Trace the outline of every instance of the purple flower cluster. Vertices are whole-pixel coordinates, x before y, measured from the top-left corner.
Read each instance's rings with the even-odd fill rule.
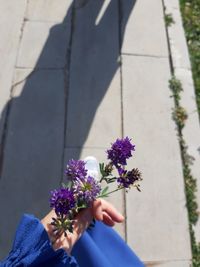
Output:
[[[68,163],[66,168],[65,173],[67,177],[68,178],[72,180],[74,180],[79,179],[84,180],[87,174],[87,170],[85,168],[85,162],[81,160],[75,160],[71,159]]]
[[[88,204],[95,200],[96,198],[99,194],[101,190],[101,188],[100,183],[93,178],[94,177],[89,176],[87,177],[86,177],[84,181],[79,180],[75,181],[74,186],[73,188],[75,193],[77,194],[79,199],[87,203]]]
[[[135,145],[132,145],[131,143],[131,139],[130,139],[127,137],[123,139],[117,139],[112,145],[111,149],[107,150],[108,159],[112,161],[110,162],[117,168],[119,168],[120,165],[124,165],[123,166],[127,165],[127,159],[131,157],[132,155],[132,153],[131,152],[135,150]]]
[[[68,164],[65,171],[66,176],[72,181],[71,188],[62,188],[51,192],[50,206],[55,209],[56,214],[61,215],[67,215],[72,209],[77,207],[78,201],[80,200],[88,206],[99,194],[101,190],[100,183],[90,176],[87,176],[87,171],[85,168],[85,162],[81,160],[75,160],[71,159]]]
[[[118,182],[120,187],[128,188],[136,182],[141,180],[141,175],[140,171],[136,168],[137,169],[133,169],[130,171],[123,170],[123,172],[121,168],[119,175],[120,173],[120,177],[117,179],[117,183]]]
[[[108,159],[111,161],[110,164],[115,166],[117,169],[119,176],[117,179],[118,184],[119,188],[128,188],[132,185],[137,181],[141,180],[141,174],[138,169],[134,169],[130,171],[125,170],[125,166],[127,165],[127,159],[129,159],[132,155],[132,151],[135,151],[135,145],[132,144],[130,139],[127,137],[123,138],[125,139],[118,139],[112,144],[111,149],[107,150]]]
[[[66,188],[60,188],[60,189],[52,191],[51,192],[50,203],[50,207],[54,208],[57,215],[67,215],[69,211],[73,209],[74,208],[76,203],[75,200],[73,192],[70,189]]]
[[[96,179],[89,174],[84,161],[71,159],[66,166],[65,174],[69,183],[63,185],[63,188],[58,189],[51,192],[50,205],[55,211],[57,218],[53,218],[52,226],[53,224],[57,233],[62,233],[73,232],[73,222],[77,212],[84,208],[89,207],[94,200],[98,197],[105,197],[114,192],[125,188],[125,189],[129,188],[133,185],[140,191],[137,181],[141,181],[141,174],[138,169],[133,169],[130,171],[126,170],[127,160],[132,156],[132,152],[135,151],[135,145],[131,144],[131,139],[124,137],[126,138],[116,140],[107,151],[107,157],[109,160],[108,164],[100,163],[100,170],[101,176],[100,182]],[[109,184],[117,181],[117,188],[109,193],[108,186],[102,190],[100,183],[103,181]],[[118,172],[118,177],[113,177],[112,172],[116,168]]]

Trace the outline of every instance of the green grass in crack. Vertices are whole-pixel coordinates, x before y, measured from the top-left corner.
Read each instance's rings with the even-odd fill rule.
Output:
[[[181,11],[182,15],[183,23],[185,29],[185,33],[189,50],[193,76],[195,87],[196,94],[196,98],[198,109],[199,115],[200,117],[200,0],[180,0]]]
[[[193,257],[192,259],[193,267],[200,267],[200,244],[196,243],[193,227],[197,222],[199,217],[198,210],[198,206],[196,196],[197,188],[196,179],[192,176],[190,167],[194,160],[188,153],[187,145],[183,137],[182,131],[184,127],[187,118],[187,114],[184,108],[180,106],[181,94],[179,94],[183,91],[181,83],[174,75],[169,82],[169,86],[172,92],[174,98],[175,106],[173,113],[173,119],[175,120],[177,127],[179,138],[183,168],[184,181],[185,185],[186,203],[188,211],[189,221],[190,232],[192,252]]]
[[[180,94],[182,90],[183,91],[181,83],[175,76],[171,76],[173,77],[169,80],[169,86],[173,94],[172,96],[173,96],[175,100],[175,104],[178,105],[179,105],[180,98]]]
[[[192,246],[193,262],[192,260],[193,264],[193,267],[200,267],[200,244],[197,244],[196,239],[195,241],[195,236],[194,231],[191,224],[190,225],[190,233]]]
[[[183,130],[184,125],[185,127],[185,122],[188,116],[185,109],[183,107],[179,106],[180,107],[176,107],[173,111],[172,115],[173,119],[177,122],[175,123],[178,124],[181,130],[182,128]]]
[[[173,14],[165,14],[165,17],[164,17],[167,28],[168,27],[175,23],[173,18],[172,15]]]

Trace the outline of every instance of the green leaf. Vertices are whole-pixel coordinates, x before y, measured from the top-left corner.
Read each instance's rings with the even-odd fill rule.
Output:
[[[67,188],[71,188],[72,184],[72,181],[69,180],[64,183],[61,183],[61,186],[66,189]]]
[[[137,190],[140,192],[141,192],[140,186],[139,185],[135,185]]]
[[[114,177],[111,177],[113,178],[109,178],[107,182],[108,183],[116,182],[114,181],[118,178]]]
[[[78,210],[82,209],[87,208],[87,205],[84,203],[77,207]]]
[[[99,167],[101,172],[103,171],[104,167],[104,163],[99,163]]]
[[[66,189],[67,187],[68,186],[64,183],[61,183],[61,187]]]
[[[99,196],[102,198],[110,197],[109,196],[108,194],[104,194],[104,195]]]
[[[104,163],[100,163],[99,165],[101,176],[102,174],[102,178],[104,178],[105,174],[104,167]]]
[[[107,185],[103,190],[102,189],[101,195],[105,195],[107,192],[109,188]]]

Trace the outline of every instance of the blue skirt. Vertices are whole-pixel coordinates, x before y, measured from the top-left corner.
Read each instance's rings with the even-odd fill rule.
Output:
[[[111,228],[99,222],[96,222],[95,227],[85,232],[75,245],[72,252],[71,257],[62,249],[54,251],[52,247],[47,233],[40,221],[32,215],[23,215],[23,217],[18,227],[12,249],[7,258],[0,262],[0,267],[23,267],[27,266],[34,267],[144,267],[143,263],[138,258],[117,233]]]
[[[100,222],[96,222],[95,227],[90,230],[87,230],[80,239],[75,245],[73,249],[72,254],[76,259],[80,267],[144,267],[144,265],[135,254],[127,245],[121,237],[111,227],[107,226]]]

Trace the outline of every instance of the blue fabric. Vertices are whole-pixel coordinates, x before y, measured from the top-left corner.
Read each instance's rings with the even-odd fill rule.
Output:
[[[96,221],[95,227],[87,231],[83,235],[75,245],[72,251],[72,254],[76,259],[80,267],[144,267],[144,265],[124,241],[111,227],[107,226],[102,223]]]
[[[43,226],[38,219],[31,215],[24,215],[18,228],[12,250],[9,255],[4,261],[0,262],[0,267],[23,267],[27,266],[48,267],[123,267],[144,267],[143,263],[138,258],[115,231],[109,227],[97,221],[94,228],[85,232],[73,248],[72,256],[69,256],[62,248],[54,252],[47,234]]]
[[[62,249],[54,251],[52,247],[46,231],[43,226],[38,219],[31,215],[25,214],[22,219],[16,233],[15,241],[14,242],[13,247],[8,257],[2,262],[0,262],[0,267],[23,267],[28,266],[33,267],[37,266],[38,267],[48,267],[46,266],[52,267],[78,267],[76,260],[72,257],[68,256],[66,252]]]

